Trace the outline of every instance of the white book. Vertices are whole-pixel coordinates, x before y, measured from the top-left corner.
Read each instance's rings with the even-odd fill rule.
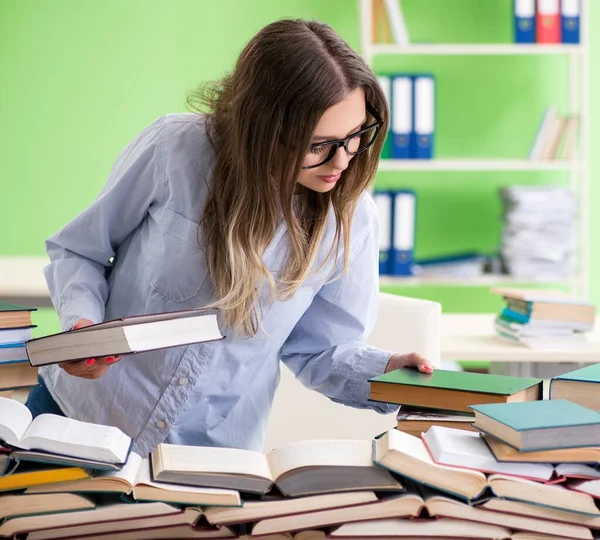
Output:
[[[33,419],[30,411],[24,404],[10,398],[0,397],[0,439],[10,446],[26,450],[36,450],[41,457],[44,452],[110,464],[121,464],[126,461],[132,445],[132,440],[117,427],[88,423],[53,414],[43,414]],[[48,461],[52,461],[50,455]]]

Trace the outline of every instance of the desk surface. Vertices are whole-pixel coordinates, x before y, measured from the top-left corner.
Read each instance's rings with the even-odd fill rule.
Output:
[[[495,335],[494,326],[494,314],[443,314],[441,325],[441,355],[443,359],[517,362],[600,362],[600,318],[597,319],[594,330],[586,335],[591,345],[590,349],[531,349]]]

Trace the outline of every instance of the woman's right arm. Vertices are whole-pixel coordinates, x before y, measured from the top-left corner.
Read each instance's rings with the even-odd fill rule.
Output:
[[[143,220],[149,208],[156,200],[165,187],[164,154],[161,150],[163,118],[161,118],[142,131],[119,155],[101,192],[92,204],[58,232],[46,241],[46,249],[51,262],[44,269],[52,300],[64,330],[71,329],[78,320],[84,318],[96,323],[104,321],[105,307],[108,296],[108,287],[106,276],[118,247]]]

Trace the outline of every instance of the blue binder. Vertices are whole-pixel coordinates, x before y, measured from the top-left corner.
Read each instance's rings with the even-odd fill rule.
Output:
[[[407,159],[411,157],[411,144],[414,136],[413,121],[413,112],[414,106],[413,79],[408,75],[396,75],[392,77],[392,98],[391,131],[392,141],[391,148],[392,158],[397,159]]]
[[[391,274],[399,276],[408,276],[413,274],[415,233],[416,217],[416,193],[412,190],[400,190],[393,193],[392,216],[393,225],[392,232],[391,269]]]
[[[414,135],[411,156],[416,159],[432,159],[434,152],[435,116],[435,79],[433,75],[427,74],[415,75],[413,85],[414,119],[413,123],[415,135]]]
[[[580,0],[562,0],[561,5],[561,20],[562,42],[569,44],[580,44]]]
[[[387,275],[391,274],[392,268],[392,244],[393,194],[387,191],[377,191],[372,195],[378,209],[379,217],[379,275]]]
[[[535,0],[513,0],[515,33],[515,42],[527,44],[536,42],[535,23]]]
[[[391,94],[392,81],[390,76],[386,75],[379,75],[377,78],[387,103],[389,112],[388,116],[389,120],[388,132],[383,135],[385,135],[385,139],[381,155],[381,159],[390,159],[392,156],[392,152],[391,148],[392,144],[391,135],[391,121],[392,117]]]

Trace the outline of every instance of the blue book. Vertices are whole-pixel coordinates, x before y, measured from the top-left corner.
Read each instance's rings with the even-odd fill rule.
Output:
[[[391,120],[391,157],[394,159],[407,159],[411,157],[411,147],[414,136],[413,119],[413,79],[408,75],[396,75],[392,77]]]
[[[393,194],[386,191],[379,191],[372,194],[378,210],[379,216],[379,275],[389,275],[392,270],[392,216]]]
[[[513,8],[514,8],[515,43],[531,44],[536,42],[535,23],[535,0],[514,0]]]
[[[391,265],[390,274],[398,276],[409,276],[413,274],[414,258],[415,231],[416,227],[416,193],[411,190],[400,190],[393,193],[392,216],[392,230],[391,239],[392,243],[391,256]]]
[[[414,133],[411,157],[417,159],[430,159],[433,157],[435,126],[435,78],[431,75],[418,75],[414,77],[413,89],[414,95]]]
[[[475,413],[474,427],[521,451],[536,451],[593,446],[600,446],[600,413],[567,400],[539,400],[535,401],[473,405],[470,407]]]
[[[562,0],[561,5],[561,20],[562,42],[568,44],[580,44],[580,0]]]

